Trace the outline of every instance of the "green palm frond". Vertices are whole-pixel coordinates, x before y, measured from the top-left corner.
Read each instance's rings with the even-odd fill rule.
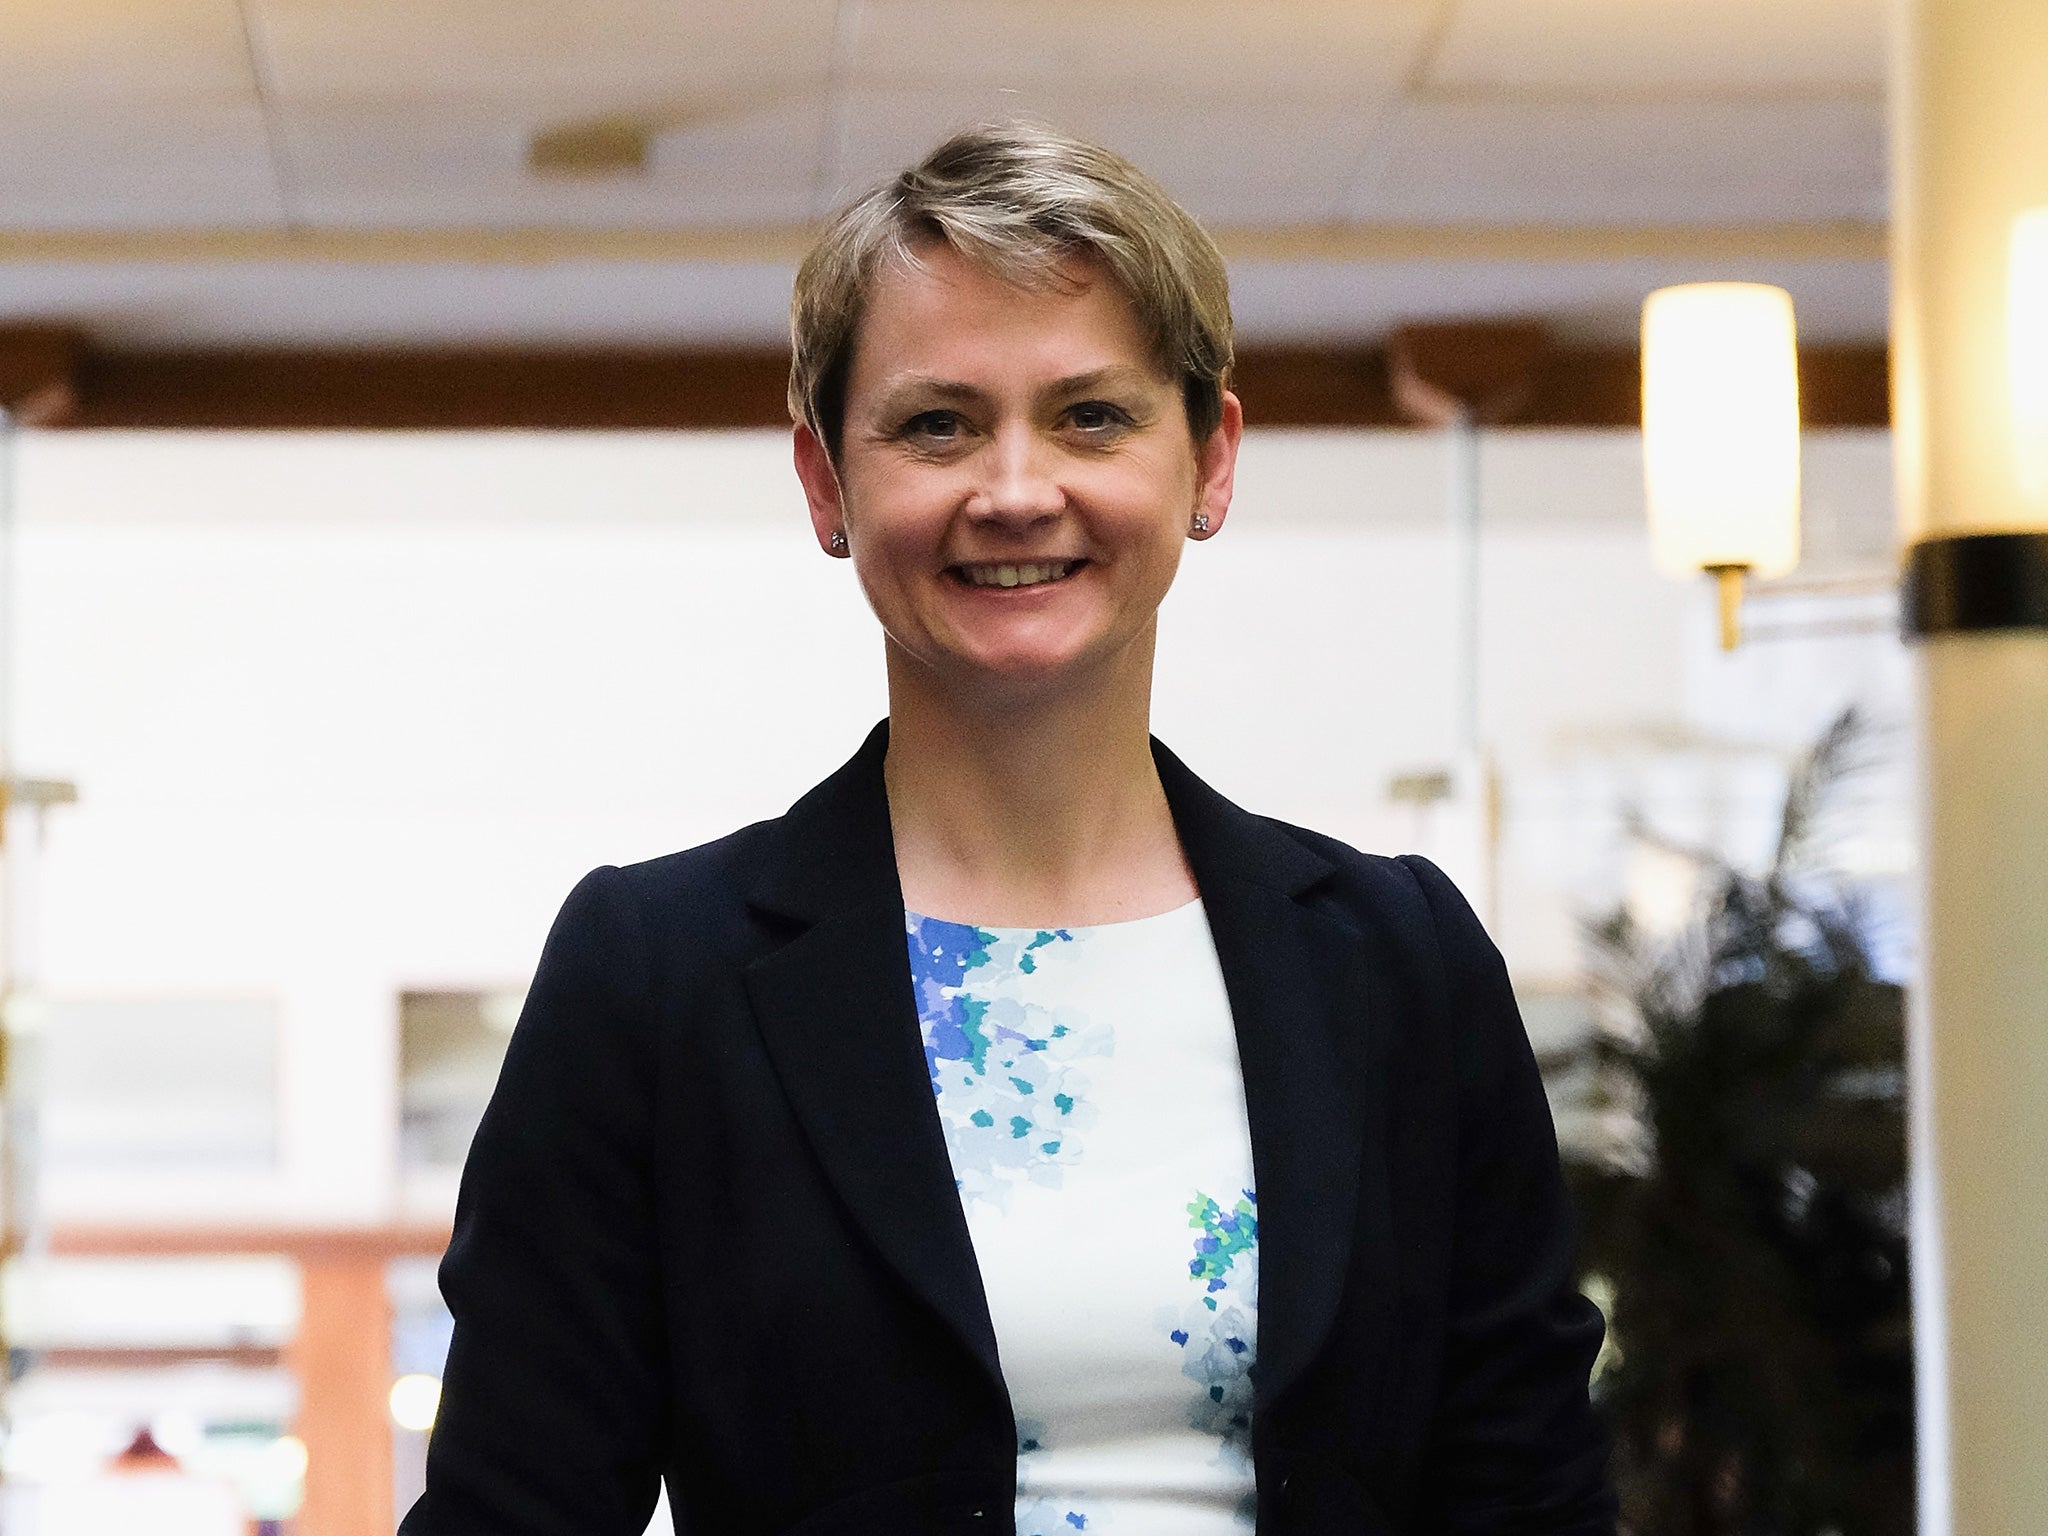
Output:
[[[1655,941],[1620,911],[1585,925],[1589,960],[1599,1004],[1617,1025],[1553,1062],[1586,1073],[1592,1102],[1632,1107],[1643,1128],[1633,1156],[1578,1155],[1567,1169],[1581,1216],[1586,1263],[1610,1296],[1614,1346],[1595,1392],[1615,1434],[1617,1478],[1629,1527],[1645,1536],[1903,1536],[1912,1529],[1911,1353],[1904,1209],[1903,999],[1899,987],[1874,975],[1863,936],[1869,926],[1853,892],[1824,874],[1838,793],[1873,761],[1869,728],[1848,712],[1833,722],[1790,779],[1771,868],[1752,876],[1699,852],[1707,895],[1698,920],[1670,941]]]

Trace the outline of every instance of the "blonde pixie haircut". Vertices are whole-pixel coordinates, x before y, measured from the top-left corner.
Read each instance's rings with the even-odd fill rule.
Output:
[[[1219,425],[1234,354],[1225,263],[1208,234],[1147,175],[1107,149],[1032,124],[1010,123],[978,127],[952,137],[911,168],[852,202],[834,218],[799,269],[791,306],[792,358],[787,400],[792,418],[810,428],[837,461],[841,445],[846,381],[860,321],[877,276],[892,262],[917,266],[919,248],[941,242],[975,265],[1023,288],[1062,285],[1061,263],[1077,256],[1098,263],[1128,296],[1160,366],[1180,378],[1190,429],[1199,444]]]

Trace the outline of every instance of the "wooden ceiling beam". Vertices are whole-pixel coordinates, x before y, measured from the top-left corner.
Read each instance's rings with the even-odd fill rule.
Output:
[[[74,330],[53,326],[0,326],[0,409],[25,426],[67,425],[78,408],[78,372],[84,352],[84,338]]]
[[[787,355],[778,351],[636,352],[478,349],[465,351],[302,351],[98,353],[88,356],[81,370],[81,405],[72,425],[100,427],[308,429],[602,429],[723,428],[786,424]]]
[[[771,350],[615,351],[504,350],[130,352],[87,348],[73,333],[43,329],[0,331],[0,403],[34,424],[82,428],[658,430],[785,426],[786,353]],[[1414,424],[1396,401],[1395,370],[1385,347],[1253,347],[1241,353],[1235,382],[1251,425],[1267,427],[1400,427]],[[1516,398],[1496,416],[1501,425],[1558,428],[1629,428],[1639,423],[1640,368],[1634,347],[1551,347],[1520,357]],[[1803,418],[1811,427],[1881,427],[1888,423],[1888,362],[1882,346],[1802,349]]]
[[[1514,421],[1531,408],[1538,372],[1552,350],[1547,327],[1539,320],[1414,323],[1401,326],[1392,334],[1386,350],[1393,403],[1407,416],[1420,424],[1444,427],[1464,418],[1483,426]]]

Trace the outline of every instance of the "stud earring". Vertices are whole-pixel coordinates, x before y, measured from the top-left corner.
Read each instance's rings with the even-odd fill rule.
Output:
[[[1190,525],[1191,533],[1195,536],[1199,537],[1207,534],[1210,526],[1210,520],[1207,514],[1198,512],[1192,516]]]
[[[831,553],[836,556],[845,556],[848,552],[849,546],[845,532],[840,529],[834,529],[829,536],[828,542]]]

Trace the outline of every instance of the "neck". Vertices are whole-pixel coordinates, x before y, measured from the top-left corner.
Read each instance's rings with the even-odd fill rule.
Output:
[[[889,652],[890,740],[885,772],[898,866],[907,905],[928,915],[1000,926],[1079,926],[1148,916],[1180,905],[1195,896],[1149,747],[1152,638],[1148,632],[1135,655],[1091,686],[1069,688],[1052,697],[961,699],[892,645]]]

